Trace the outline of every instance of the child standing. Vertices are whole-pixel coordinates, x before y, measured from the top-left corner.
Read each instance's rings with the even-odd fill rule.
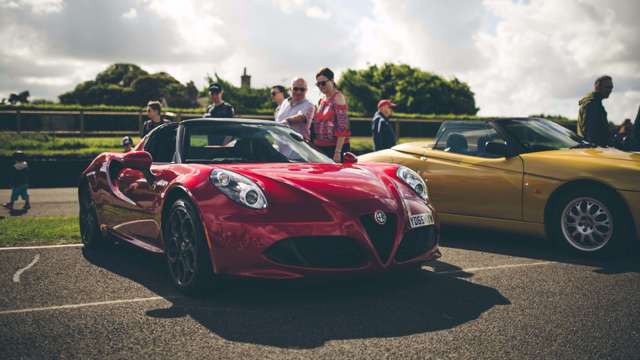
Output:
[[[15,163],[11,168],[9,173],[12,190],[10,202],[4,204],[4,207],[13,210],[14,203],[20,196],[25,202],[23,210],[27,210],[30,209],[30,205],[28,191],[28,176],[29,170],[27,162],[25,160],[25,154],[21,151],[16,151],[13,155]]]

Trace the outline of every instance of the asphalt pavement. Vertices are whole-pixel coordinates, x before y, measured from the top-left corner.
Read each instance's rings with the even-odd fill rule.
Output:
[[[28,212],[19,211],[11,212],[4,208],[0,208],[0,217],[19,216],[48,216],[71,215],[77,215],[79,210],[77,196],[77,188],[38,188],[36,189],[29,189],[29,195],[31,202],[31,208]],[[10,200],[11,189],[0,189],[0,201],[4,203]],[[16,209],[20,209],[23,205],[21,198],[16,204]]]
[[[640,265],[636,254],[605,262],[562,256],[539,240],[512,235],[472,231],[448,230],[442,248],[443,258],[426,266],[418,273],[397,273],[361,279],[316,282],[298,281],[289,282],[246,280],[226,281],[222,288],[198,298],[183,297],[171,288],[162,257],[147,254],[122,243],[87,260],[78,246],[0,250],[0,359],[32,358],[147,358],[280,359],[294,358],[399,359],[427,359],[540,358],[567,359],[638,358],[640,350]]]

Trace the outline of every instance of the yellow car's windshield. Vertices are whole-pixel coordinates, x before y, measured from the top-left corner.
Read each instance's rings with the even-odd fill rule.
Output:
[[[591,147],[594,146],[582,140],[579,136],[568,129],[560,125],[549,120],[539,119],[511,119],[498,122],[506,132],[518,141],[526,152],[531,152],[581,147]]]

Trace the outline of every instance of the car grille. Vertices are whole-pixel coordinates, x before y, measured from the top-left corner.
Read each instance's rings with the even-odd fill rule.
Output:
[[[320,268],[357,268],[364,264],[366,257],[364,251],[361,246],[357,244],[355,240],[347,237],[333,236],[316,236],[314,237],[301,237],[289,238],[279,241],[268,248],[264,253],[267,258],[279,264],[296,266]]]
[[[385,224],[378,224],[374,219],[374,215],[372,214],[365,215],[360,217],[361,222],[366,231],[369,238],[372,244],[376,250],[380,259],[384,263],[386,263],[391,253],[396,232],[396,215],[394,214],[387,213],[387,220]]]
[[[436,245],[437,237],[435,226],[423,226],[406,232],[399,246],[395,256],[396,261],[401,262],[407,261],[423,254],[429,251]]]

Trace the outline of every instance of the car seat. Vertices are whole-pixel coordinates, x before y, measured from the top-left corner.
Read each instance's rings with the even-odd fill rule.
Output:
[[[468,143],[466,139],[463,135],[457,133],[453,133],[448,137],[445,151],[449,152],[460,153],[468,153]]]

